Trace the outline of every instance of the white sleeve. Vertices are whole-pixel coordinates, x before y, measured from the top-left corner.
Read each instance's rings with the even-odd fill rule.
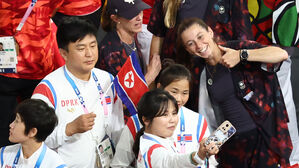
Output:
[[[58,120],[58,124],[50,135],[46,138],[45,142],[48,147],[54,149],[55,149],[64,144],[66,140],[72,139],[77,137],[76,134],[70,137],[68,137],[65,133],[65,131],[67,123],[63,123],[59,121]],[[53,96],[49,92],[45,92],[42,90],[47,89],[49,89],[48,85],[44,84],[39,84],[35,89],[34,93],[31,98],[36,99],[40,99],[44,101],[50,106],[54,108],[55,108],[55,104],[54,104],[49,100],[54,100]],[[55,110],[57,116],[57,112],[58,113],[56,109]]]
[[[133,137],[127,125],[126,125],[123,130],[120,137],[118,144],[117,143],[115,154],[111,164],[109,165],[113,168],[120,167],[130,167],[130,165],[134,160],[134,154],[132,150],[133,145],[134,141]]]
[[[191,167],[197,167],[202,165],[195,165],[191,163],[190,153],[186,154],[169,154],[169,151],[164,149],[165,148],[161,147],[154,150],[153,151],[151,155],[151,163],[152,167],[159,168],[171,167],[172,168]]]
[[[48,147],[52,149],[55,149],[63,145],[69,140],[75,141],[75,140],[80,138],[78,133],[71,136],[67,136],[65,132],[67,123],[59,123],[55,128],[53,132],[46,138],[45,142]]]
[[[111,138],[114,144],[114,145],[118,143],[121,133],[121,132],[124,127],[124,120],[123,109],[122,102],[121,102],[119,97],[118,96],[115,102],[114,102],[111,116],[109,124],[111,134]]]

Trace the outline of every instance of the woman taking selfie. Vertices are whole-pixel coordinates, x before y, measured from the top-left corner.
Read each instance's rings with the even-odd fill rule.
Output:
[[[156,89],[145,93],[141,99],[138,104],[138,117],[143,127],[136,135],[136,139],[134,143],[133,150],[137,158],[137,167],[143,168],[144,167],[153,167],[158,168],[171,167],[175,168],[186,167],[193,167],[204,166],[209,162],[205,161],[207,156],[215,154],[219,151],[217,147],[213,141],[209,145],[205,145],[205,140],[200,142],[200,147],[192,152],[184,154],[180,154],[176,148],[176,144],[172,138],[171,138],[177,125],[179,120],[178,111],[178,106],[176,100],[167,92],[160,89]]]
[[[287,59],[287,53],[283,50],[277,47],[271,46],[265,47],[255,42],[249,41],[230,41],[220,46],[214,40],[214,32],[202,20],[194,18],[183,20],[178,29],[178,45],[180,52],[179,56],[183,58],[185,64],[192,63],[197,80],[207,78],[200,82],[200,93],[198,90],[199,85],[195,85],[193,91],[200,94],[200,99],[211,101],[199,104],[200,108],[204,108],[207,104],[211,104],[215,112],[215,116],[218,121],[228,120],[237,128],[237,133],[229,140],[222,147],[219,154],[220,159],[219,163],[220,167],[278,167],[278,166],[285,167],[289,166],[289,157],[292,150],[292,146],[287,126],[288,118],[284,102],[278,81],[275,73],[279,68],[281,61]],[[208,117],[209,124],[216,121]],[[203,69],[206,71],[206,76],[201,76]],[[207,90],[208,94],[205,95],[201,92]],[[203,97],[208,96],[208,98]]]

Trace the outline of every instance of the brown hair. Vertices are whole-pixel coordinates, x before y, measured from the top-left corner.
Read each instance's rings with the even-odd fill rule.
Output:
[[[105,0],[105,1],[102,12],[101,17],[101,25],[104,31],[109,32],[113,30],[116,26],[116,24],[110,17],[111,15],[107,8],[107,2],[110,0]]]
[[[176,22],[176,20],[177,12],[180,6],[182,0],[166,0],[163,2],[164,18],[164,23],[167,28],[173,28],[175,26]]]
[[[192,55],[185,49],[181,35],[184,31],[190,27],[195,24],[197,24],[201,27],[208,31],[208,26],[205,22],[198,18],[193,17],[193,18],[184,19],[179,25],[178,27],[177,34],[177,44],[176,42],[177,49],[177,53],[176,62],[180,63],[184,65],[189,69],[191,69],[192,63],[191,61]]]

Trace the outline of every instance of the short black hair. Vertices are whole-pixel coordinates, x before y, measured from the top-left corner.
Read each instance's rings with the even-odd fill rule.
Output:
[[[3,43],[1,41],[0,44],[1,45],[3,46]]]
[[[37,133],[35,137],[35,138],[37,142],[41,142],[45,140],[53,131],[58,122],[58,119],[55,113],[55,110],[46,103],[44,101],[37,99],[27,99],[23,101],[16,107],[16,112],[20,117],[25,126],[25,135],[28,135],[29,131],[33,128],[37,128]]]
[[[58,47],[66,50],[67,52],[68,50],[68,44],[71,42],[75,42],[79,40],[81,40],[87,35],[94,35],[96,38],[97,32],[97,30],[95,26],[89,21],[85,19],[84,19],[74,16],[70,17],[64,17],[62,21],[58,26],[57,34],[56,35],[58,46]]]

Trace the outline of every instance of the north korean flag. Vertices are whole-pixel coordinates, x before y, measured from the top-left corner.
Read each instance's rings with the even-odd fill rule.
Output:
[[[136,106],[143,94],[148,91],[148,87],[143,74],[142,72],[134,51],[132,53],[127,59],[125,63],[120,70],[113,81],[118,95],[124,104],[125,104],[129,111],[131,116],[135,115],[137,112]]]

